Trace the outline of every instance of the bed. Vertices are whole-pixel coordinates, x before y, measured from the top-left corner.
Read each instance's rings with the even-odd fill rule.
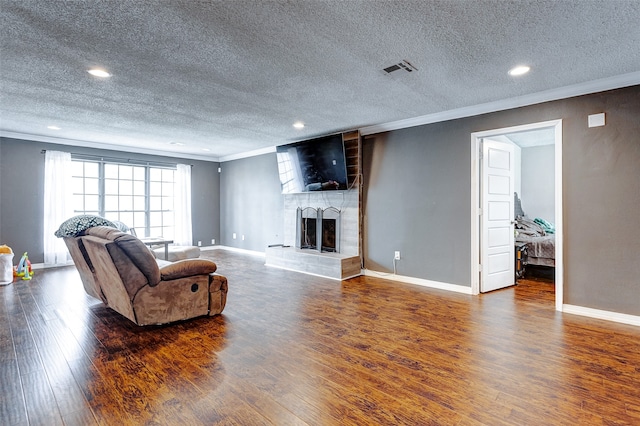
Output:
[[[553,225],[546,221],[540,218],[531,219],[522,211],[520,199],[515,192],[515,215],[516,221],[515,226],[516,234],[515,241],[518,243],[526,243],[527,247],[527,264],[532,265],[551,267],[555,267],[555,231]]]

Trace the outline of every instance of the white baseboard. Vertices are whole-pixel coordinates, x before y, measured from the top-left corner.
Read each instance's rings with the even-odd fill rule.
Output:
[[[418,285],[426,287],[449,291],[471,295],[473,290],[469,287],[453,284],[434,281],[388,273],[384,273],[363,269],[362,272],[365,276],[377,277],[391,280],[406,283]]]
[[[200,247],[201,251],[222,250],[226,250],[254,256],[263,257],[263,259],[266,255],[265,252],[256,251],[238,248],[220,245],[212,246]]]
[[[640,326],[640,316],[626,314],[596,309],[585,307],[566,304],[563,304],[562,308],[562,312],[572,314],[621,323],[637,326]]]

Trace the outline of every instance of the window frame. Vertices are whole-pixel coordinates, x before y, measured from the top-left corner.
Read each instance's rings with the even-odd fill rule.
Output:
[[[96,214],[111,220],[119,220],[134,229],[139,237],[147,237],[159,231],[164,238],[173,238],[175,231],[175,222],[169,218],[175,217],[175,182],[176,166],[107,160],[103,158],[72,157],[73,166],[72,171],[74,206],[74,214]],[[87,179],[95,179],[95,176],[87,176],[86,169],[86,163],[97,164],[98,168],[98,210],[92,209],[87,209],[87,195],[92,196],[97,195],[92,193],[87,194]],[[136,202],[135,197],[140,197],[135,188],[135,182],[141,182],[135,175],[135,168],[144,168],[144,211],[136,208]],[[116,181],[117,193],[107,194],[107,180]],[[120,209],[122,197],[131,197],[131,209]],[[109,166],[117,166],[117,177],[106,176],[105,169]],[[121,178],[121,166],[132,168],[131,178]],[[117,210],[108,209],[107,197],[114,197],[118,204]],[[131,182],[130,194],[121,194],[122,182]],[[139,220],[136,220],[136,214],[144,213],[144,226],[139,226]],[[159,208],[152,209],[152,198],[159,198]],[[78,163],[82,164],[82,176],[78,176],[78,169],[74,166]],[[159,194],[151,194],[153,186],[159,186]],[[123,213],[130,214],[130,220],[120,220]],[[80,178],[82,182],[82,192],[76,192],[80,186],[76,184]],[[158,170],[160,180],[151,177],[155,174],[152,170]],[[77,208],[80,204],[75,197],[82,197],[82,210]],[[109,219],[116,213],[119,219]],[[155,221],[152,227],[152,220],[159,220],[159,227]]]

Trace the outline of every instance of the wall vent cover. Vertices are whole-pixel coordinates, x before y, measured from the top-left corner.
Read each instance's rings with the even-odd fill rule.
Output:
[[[383,68],[383,71],[387,74],[389,74],[395,71],[401,70],[405,70],[406,72],[410,72],[417,71],[417,68],[410,63],[410,62],[406,60],[402,60],[402,61],[396,64]]]

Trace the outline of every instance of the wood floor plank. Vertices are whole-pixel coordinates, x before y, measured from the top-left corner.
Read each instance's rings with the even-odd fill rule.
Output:
[[[10,317],[8,322],[10,326],[11,330],[14,348],[18,362],[19,367],[21,374],[27,374],[33,372],[42,370],[42,366],[36,346],[26,317],[24,311],[19,311]]]
[[[82,358],[69,363],[71,371],[83,394],[90,405],[94,418],[99,425],[106,425],[119,424],[123,425],[134,424],[131,418],[126,411],[120,401],[119,394],[104,378],[88,358]]]
[[[38,350],[48,379],[59,410],[63,418],[68,416],[79,419],[93,418],[90,407],[77,383],[74,378],[62,348],[66,347],[73,346],[69,339],[58,340],[58,330],[62,327],[56,319],[48,320],[46,329],[42,330],[48,337],[54,339],[46,339],[34,330],[34,334],[38,343]]]
[[[28,284],[24,284],[20,292],[20,300],[26,315],[15,317],[25,320],[19,325],[25,331],[29,331],[29,350],[34,354],[29,357],[18,355],[29,365],[21,370],[21,376],[36,374],[40,384],[47,387],[37,389],[52,397],[47,400],[48,408],[54,417],[64,416],[70,413],[81,414],[85,417],[92,418],[91,410],[79,389],[60,350],[61,347],[67,347],[69,342],[64,342],[61,346],[55,337],[56,327],[51,327],[56,323],[42,315],[35,301],[33,287],[37,282],[33,281]],[[25,392],[25,397],[27,408],[34,407],[37,411],[41,409],[42,403],[39,399],[40,392]],[[31,385],[37,384],[30,380]],[[28,378],[23,377],[23,381]]]
[[[43,371],[34,371],[20,376],[24,391],[29,421],[29,425],[36,425],[51,426],[63,424],[61,415],[59,411],[52,391]]]
[[[229,280],[230,292],[223,316],[201,318],[165,326],[139,327],[85,294],[74,267],[39,270],[33,280],[0,288],[0,321],[8,326],[0,329],[0,424],[133,425],[147,424],[240,425],[512,425],[639,424],[640,415],[640,328],[555,312],[553,284],[543,279],[523,279],[518,286],[478,296],[451,293],[372,277],[361,277],[341,282],[265,267],[261,258],[218,250],[202,254],[213,258]]]
[[[97,424],[92,412],[83,409],[78,411],[68,413],[63,415],[62,419],[65,426],[92,426]]]
[[[251,381],[239,379],[232,376],[228,380],[233,390],[234,394],[254,410],[262,415],[270,424],[279,425],[304,426],[315,423],[319,421],[319,417],[315,417],[313,423],[308,423],[304,421],[291,410],[285,408],[286,405],[279,402],[268,393],[262,391],[255,386]],[[308,408],[307,404],[304,408]]]
[[[28,419],[24,396],[24,391],[20,374],[20,365],[28,365],[29,361],[23,360],[18,354],[27,352],[22,348],[16,349],[14,335],[20,336],[20,341],[29,346],[28,358],[33,359],[32,343],[27,339],[28,333],[24,326],[24,322],[20,322],[24,317],[19,300],[13,289],[6,286],[0,286],[0,403],[0,424],[15,425],[28,424]]]
[[[28,424],[27,413],[24,399],[23,388],[19,372],[17,361],[13,358],[8,360],[0,360],[0,424],[7,425]]]

